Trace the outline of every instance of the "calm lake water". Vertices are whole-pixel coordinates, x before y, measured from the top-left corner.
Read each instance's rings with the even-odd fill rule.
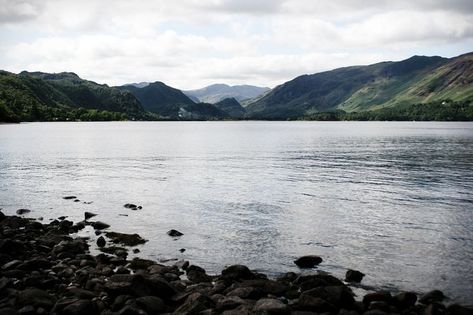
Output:
[[[0,209],[11,215],[19,208],[31,209],[30,217],[44,216],[45,221],[65,214],[75,221],[82,220],[84,210],[98,213],[97,219],[109,223],[115,231],[138,233],[148,240],[140,255],[162,260],[175,258],[188,260],[205,268],[211,273],[219,272],[225,265],[239,263],[272,275],[297,269],[292,262],[299,255],[318,254],[325,260],[318,269],[342,276],[349,267],[366,273],[364,284],[379,288],[424,291],[438,287],[456,301],[467,303],[473,302],[473,123],[369,122],[111,122],[107,123],[37,123],[14,125],[0,125]],[[176,241],[165,234],[172,227],[186,234]],[[122,207],[127,202],[144,206],[139,212]],[[77,195],[81,203],[61,199],[68,195]],[[84,231],[93,238],[93,231]]]

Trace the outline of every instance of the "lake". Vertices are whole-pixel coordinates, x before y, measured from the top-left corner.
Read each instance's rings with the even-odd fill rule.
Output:
[[[436,288],[443,290],[454,301],[470,304],[473,299],[473,123],[405,122],[119,122],[71,123],[28,123],[16,125],[0,125],[0,208],[9,215],[21,208],[31,209],[30,218],[44,217],[44,221],[64,215],[75,221],[82,220],[84,211],[97,212],[96,219],[111,224],[114,231],[138,233],[150,241],[141,247],[141,256],[159,260],[186,259],[205,268],[210,273],[219,272],[225,265],[240,263],[271,275],[298,270],[292,261],[300,255],[319,254],[325,261],[317,268],[342,277],[348,267],[365,272],[364,284],[392,291],[406,289],[420,292]],[[180,239],[174,240],[165,234],[173,228],[185,233]],[[143,210],[133,211],[122,207],[126,202],[143,206]],[[76,195],[82,202],[61,199],[68,195]],[[95,239],[93,231],[87,230],[82,233]]]

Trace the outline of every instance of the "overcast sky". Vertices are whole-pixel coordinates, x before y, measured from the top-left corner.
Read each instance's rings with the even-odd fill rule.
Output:
[[[72,71],[84,78],[111,85],[145,81],[162,81],[169,85],[182,89],[198,88],[212,83],[247,84],[273,87],[302,74],[318,72],[348,65],[367,64],[387,60],[401,60],[414,55],[439,55],[449,57],[473,51],[473,0],[467,0],[295,0],[87,0],[0,0],[0,69],[16,72],[23,70],[53,72]]]

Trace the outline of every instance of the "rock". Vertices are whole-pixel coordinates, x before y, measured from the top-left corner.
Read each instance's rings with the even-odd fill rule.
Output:
[[[119,274],[115,274],[109,278],[109,281],[105,284],[104,288],[106,292],[110,295],[114,297],[122,295],[147,296],[151,294],[146,284],[144,277],[140,275]]]
[[[448,306],[447,310],[449,315],[473,315],[473,307],[469,307],[469,308],[456,304],[451,304],[453,305]]]
[[[213,308],[215,304],[210,298],[198,292],[196,292],[189,295],[183,304],[176,309],[173,314],[196,314],[210,308]]]
[[[95,221],[97,222],[92,222],[91,224],[94,229],[99,230],[105,229],[110,227],[110,225],[100,221]]]
[[[117,313],[115,314],[120,315],[149,315],[145,311],[135,307],[129,305],[127,306],[126,306]],[[103,312],[102,313],[103,315]]]
[[[362,301],[366,308],[367,307],[369,306],[371,302],[378,301],[376,302],[380,301],[388,303],[390,303],[392,298],[391,294],[389,292],[381,291],[379,292],[369,293],[364,296]]]
[[[62,198],[66,200],[77,199],[77,197],[75,196],[66,196]]]
[[[301,289],[303,291],[309,290],[317,287],[334,286],[345,286],[345,284],[340,280],[333,276],[325,274],[317,274],[315,275],[300,275],[294,280],[294,284],[298,285]]]
[[[398,309],[403,310],[410,308],[414,306],[417,300],[417,296],[415,293],[411,292],[401,292],[392,298],[392,304],[398,308]]]
[[[110,238],[113,243],[119,243],[126,246],[135,246],[141,244],[143,244],[147,242],[147,240],[143,239],[140,235],[136,234],[129,234],[113,232],[107,232],[105,235],[109,238]]]
[[[19,215],[21,215],[26,214],[31,212],[31,210],[27,209],[19,209],[15,212]]]
[[[47,293],[48,292],[38,289],[26,289],[23,291],[19,292],[17,299],[17,304],[21,306],[31,305],[35,307],[42,307],[46,309],[51,309],[55,302],[55,298]]]
[[[259,288],[249,287],[239,287],[232,290],[225,295],[228,296],[236,296],[243,299],[247,299],[256,300],[261,298],[265,296],[266,295],[263,290]]]
[[[97,216],[97,214],[90,212],[84,212],[84,216],[85,220],[87,220],[93,217]]]
[[[30,305],[23,307],[18,311],[21,315],[35,315],[36,313],[36,311],[34,307]]]
[[[185,253],[186,249],[182,248],[178,250],[180,251],[179,252],[183,253],[184,251]]]
[[[61,315],[80,315],[84,314],[91,315],[96,315],[100,314],[95,304],[91,300],[85,299],[80,299],[82,300],[77,300],[77,301],[70,304],[63,308]]]
[[[255,275],[249,270],[249,268],[243,265],[232,265],[222,270],[222,277],[226,279],[233,280],[250,279],[254,279]]]
[[[79,199],[75,199],[74,202],[80,202],[80,200]]]
[[[66,216],[62,216],[58,217],[58,220],[62,221],[63,220],[64,220],[68,217]]]
[[[133,253],[138,254],[136,253],[140,253],[140,250],[138,248],[134,248],[136,249],[133,249]]]
[[[447,314],[447,310],[444,305],[436,302],[435,302],[431,304],[426,307],[424,315],[443,315]]]
[[[312,295],[307,294],[303,293],[299,298],[296,307],[299,310],[304,310],[313,311],[319,313],[335,313],[335,307],[321,298],[312,296]]]
[[[203,268],[193,265],[192,265],[187,268],[186,273],[189,280],[194,283],[211,282],[212,278],[206,274],[206,272]]]
[[[434,302],[442,302],[445,297],[442,291],[438,290],[433,290],[423,295],[419,300],[419,302],[426,305],[430,304]]]
[[[167,234],[172,237],[179,237],[183,235],[185,235],[177,230],[173,229],[172,229],[168,231]]]
[[[140,297],[135,300],[137,306],[144,310],[149,314],[156,314],[164,312],[166,308],[166,307],[162,299],[159,298],[154,296],[143,296],[145,297]]]
[[[318,287],[304,292],[305,295],[309,295],[321,298],[325,301],[329,303],[339,309],[342,308],[348,309],[352,309],[355,303],[354,299],[353,294],[349,288],[345,286],[327,286],[325,287]]]
[[[228,297],[223,297],[219,299],[216,303],[216,309],[218,312],[222,312],[222,311],[234,309],[245,303],[245,301],[239,297],[235,296],[226,296]]]
[[[98,247],[104,247],[106,245],[106,241],[104,237],[102,236],[101,236],[97,239],[96,243]]]
[[[152,266],[156,264],[154,261],[145,259],[138,258],[134,258],[130,263],[129,267],[135,270],[142,269],[147,269]]]
[[[362,281],[362,279],[365,275],[365,274],[359,271],[350,269],[350,270],[347,271],[345,277],[345,281],[350,282],[354,282],[358,283]]]
[[[125,208],[132,209],[134,208],[137,209],[137,205],[129,203],[128,203],[124,205]]]
[[[275,296],[283,296],[284,294],[288,289],[288,285],[283,283],[272,280],[266,279],[254,279],[252,280],[245,280],[239,285],[242,287],[251,287],[260,289],[260,290],[266,294],[269,294]]]
[[[1,211],[0,212],[0,223],[2,221],[6,218],[5,214]]]
[[[322,262],[322,258],[318,256],[313,255],[309,255],[307,256],[303,256],[294,261],[294,262],[298,267],[303,268],[312,268],[321,263]]]
[[[0,308],[0,314],[3,315],[19,315],[19,312],[14,309],[15,308],[7,307],[3,307],[5,308]]]
[[[252,311],[258,314],[290,314],[290,307],[279,300],[270,298],[265,298],[267,299],[261,299],[257,301]]]

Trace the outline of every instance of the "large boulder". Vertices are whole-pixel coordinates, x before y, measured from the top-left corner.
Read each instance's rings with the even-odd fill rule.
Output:
[[[144,239],[139,235],[137,234],[129,234],[113,232],[107,232],[105,235],[109,238],[110,238],[113,243],[118,243],[127,246],[135,246],[141,244],[143,244],[148,241]]]
[[[255,277],[254,273],[250,271],[248,267],[243,265],[232,265],[222,270],[222,278],[232,280],[254,279]]]
[[[349,269],[351,270],[347,270],[345,277],[345,281],[349,282],[353,282],[360,283],[365,275],[365,274],[359,271]]]
[[[442,302],[445,297],[442,291],[438,290],[433,290],[421,296],[421,297],[419,300],[419,302],[426,305],[430,304],[434,302]]]
[[[257,314],[290,314],[290,310],[289,306],[285,304],[281,301],[277,299],[269,298],[265,298],[267,299],[261,299],[257,301],[253,309],[253,313],[254,312]]]
[[[213,308],[216,304],[208,297],[198,292],[196,292],[189,295],[183,304],[176,309],[173,314],[197,314],[205,310]]]
[[[56,299],[45,291],[43,290],[33,288],[31,289],[26,289],[23,291],[19,292],[17,298],[16,302],[18,306],[24,306],[31,305],[35,307],[41,307],[45,309],[50,309],[54,306]]]
[[[294,262],[298,267],[303,268],[313,268],[318,265],[322,262],[322,258],[318,256],[314,255],[310,255],[306,256],[303,256],[294,261]]]

